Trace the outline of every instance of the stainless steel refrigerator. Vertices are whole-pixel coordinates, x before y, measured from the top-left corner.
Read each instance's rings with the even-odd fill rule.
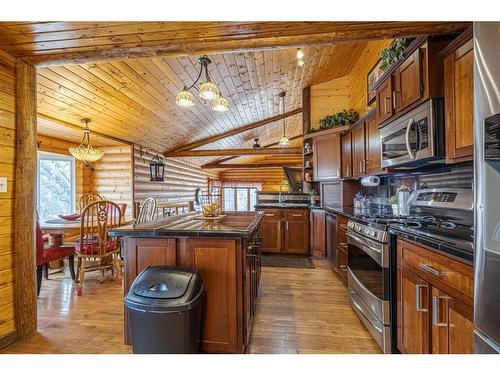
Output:
[[[475,326],[474,339],[474,352],[479,353],[500,353],[500,22],[474,22],[474,54],[475,58],[474,79],[474,134],[475,196],[475,279],[474,322]]]

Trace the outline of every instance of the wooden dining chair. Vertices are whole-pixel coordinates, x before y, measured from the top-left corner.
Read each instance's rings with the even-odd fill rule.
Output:
[[[155,198],[151,197],[150,197],[145,200],[140,208],[139,214],[137,218],[136,223],[142,223],[151,221],[155,218],[154,217],[156,210],[156,202]]]
[[[42,279],[42,273],[45,273],[45,278],[48,279],[48,266],[50,262],[68,258],[68,262],[71,278],[75,280],[74,260],[75,252],[75,246],[68,246],[64,245],[58,246],[53,246],[48,244],[44,241],[37,214],[36,227],[36,265],[37,287],[37,297],[39,294],[41,289]]]
[[[102,196],[96,193],[87,193],[89,194],[84,194],[80,197],[79,202],[79,212],[82,213],[84,208],[89,204],[89,203],[105,199]]]
[[[122,221],[122,214],[120,208],[116,203],[106,200],[101,200],[90,203],[86,206],[81,214],[80,237],[77,241],[75,246],[77,261],[77,279],[76,286],[78,295],[82,294],[85,273],[92,271],[101,271],[100,280],[101,284],[104,280],[104,272],[110,269],[114,278],[120,277],[122,262],[119,257],[120,245],[120,238],[108,236],[108,230],[114,227],[120,226]]]

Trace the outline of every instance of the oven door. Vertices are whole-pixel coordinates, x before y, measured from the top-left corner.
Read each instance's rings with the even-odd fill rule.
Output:
[[[387,244],[378,243],[348,230],[347,234],[348,250],[348,282],[349,288],[355,291],[369,309],[380,321],[384,325],[390,324],[390,302],[389,304],[390,292],[389,259],[389,248]]]

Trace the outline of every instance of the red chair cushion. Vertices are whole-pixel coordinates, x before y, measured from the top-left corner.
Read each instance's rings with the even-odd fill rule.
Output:
[[[99,249],[98,248],[98,243],[97,239],[93,239],[90,243],[90,241],[85,241],[82,246],[80,240],[77,241],[75,247],[76,252],[83,254],[97,254]],[[105,249],[107,252],[112,251],[116,249],[116,242],[112,240],[108,240],[105,246]]]
[[[75,247],[73,246],[48,246],[44,248],[43,253],[43,262],[46,263],[66,258],[75,254]]]

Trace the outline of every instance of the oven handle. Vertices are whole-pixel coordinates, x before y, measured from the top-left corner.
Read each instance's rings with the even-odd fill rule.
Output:
[[[366,238],[362,238],[356,234],[350,231],[347,233],[349,238],[350,236],[359,246],[363,248],[364,247],[368,248],[371,250],[380,254],[382,254],[382,250],[378,248],[372,246],[372,242],[373,243],[370,239]]]
[[[374,247],[373,244],[374,244],[370,239],[361,237],[349,230],[347,233],[347,241],[352,244],[364,250],[371,258],[375,260],[376,263],[383,267],[387,267],[386,262],[384,259],[383,249],[379,247]]]
[[[406,148],[409,155],[411,159],[415,159],[415,154],[414,154],[410,144],[409,135],[412,127],[415,122],[413,118],[411,118],[408,122],[406,129],[405,138]]]

